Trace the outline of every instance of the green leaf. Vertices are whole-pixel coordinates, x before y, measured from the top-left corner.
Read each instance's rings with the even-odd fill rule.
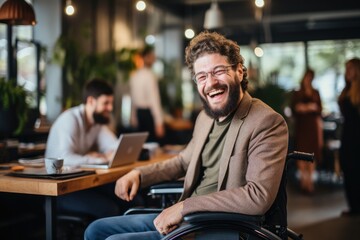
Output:
[[[23,130],[27,122],[28,118],[28,114],[29,106],[26,100],[28,94],[24,87],[14,84],[15,81],[11,80],[5,80],[4,78],[0,78],[0,105],[4,110],[13,109],[16,111],[16,115],[18,119],[18,125],[14,132],[15,135],[19,135]]]

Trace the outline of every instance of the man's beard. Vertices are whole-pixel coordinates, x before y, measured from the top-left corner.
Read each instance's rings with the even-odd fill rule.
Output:
[[[214,119],[219,119],[220,117],[224,117],[229,115],[229,114],[235,110],[238,104],[240,96],[240,87],[241,89],[240,81],[237,76],[236,78],[235,76],[235,82],[230,84],[229,85],[229,94],[227,102],[223,108],[217,109],[212,109],[207,100],[207,99],[201,96],[200,98],[203,104],[204,109],[207,115]],[[220,84],[216,86],[220,87],[225,85]]]
[[[106,116],[105,116],[101,113],[94,112],[93,115],[94,122],[97,124],[108,124],[110,122],[110,118]]]

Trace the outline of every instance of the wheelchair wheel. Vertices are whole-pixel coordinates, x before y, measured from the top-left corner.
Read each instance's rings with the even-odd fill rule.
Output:
[[[294,240],[303,240],[303,235],[301,234],[299,234],[288,228],[287,231],[288,238]]]

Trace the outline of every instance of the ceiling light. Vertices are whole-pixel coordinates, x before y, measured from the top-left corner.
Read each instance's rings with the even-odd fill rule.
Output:
[[[263,6],[264,8],[265,2],[264,0],[263,0],[255,0],[255,3],[256,7],[262,8]]]
[[[65,13],[69,16],[73,15],[75,13],[75,9],[73,5],[72,6],[72,2],[71,0],[67,0],[66,2]]]
[[[206,29],[214,29],[223,27],[224,24],[223,15],[221,11],[218,6],[217,2],[215,1],[213,2],[212,3],[210,9],[207,10],[205,14],[204,27]]]
[[[254,54],[258,57],[262,57],[264,54],[264,52],[262,48],[260,47],[255,47],[254,52]]]
[[[147,35],[145,38],[145,42],[149,45],[151,45],[155,44],[156,39],[154,35]]]
[[[0,8],[0,23],[4,23],[10,25],[35,25],[36,23],[35,14],[32,5],[28,3],[24,0],[6,0]]]
[[[136,9],[139,11],[144,11],[146,8],[146,3],[143,1],[138,1],[136,4]]]
[[[193,29],[189,28],[185,30],[184,34],[187,39],[192,39],[195,35],[195,33]]]

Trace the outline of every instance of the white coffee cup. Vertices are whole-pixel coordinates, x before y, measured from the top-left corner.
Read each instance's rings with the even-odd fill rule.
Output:
[[[64,164],[64,159],[60,158],[45,158],[45,164],[46,172],[49,174],[58,174],[62,172],[63,162]]]

